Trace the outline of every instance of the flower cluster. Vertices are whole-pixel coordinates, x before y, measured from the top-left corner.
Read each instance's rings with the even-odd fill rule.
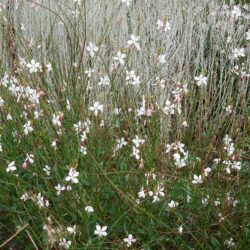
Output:
[[[167,144],[166,147],[166,153],[174,152],[173,155],[174,162],[176,167],[179,169],[183,168],[183,167],[187,166],[188,158],[188,151],[185,151],[184,147],[186,146],[184,144],[180,142],[175,142],[177,143]]]

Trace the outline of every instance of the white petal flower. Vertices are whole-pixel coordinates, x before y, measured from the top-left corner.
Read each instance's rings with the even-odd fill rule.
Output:
[[[40,63],[36,62],[33,58],[31,61],[31,62],[26,65],[29,69],[29,72],[32,73],[36,73],[41,66]]]
[[[8,165],[7,169],[6,167],[6,172],[13,172],[17,169],[15,165],[15,161],[13,161],[9,164]]]
[[[130,234],[129,233],[128,238],[124,238],[123,241],[126,243],[127,247],[130,247],[133,243],[137,241],[135,238],[134,239],[132,234]]]
[[[4,105],[4,101],[0,96],[0,107],[3,107]]]
[[[103,237],[107,236],[107,231],[106,233],[107,227],[108,226],[105,226],[101,227],[100,225],[96,225],[96,230],[94,232],[95,235],[98,235],[98,237]]]
[[[130,6],[131,0],[121,0],[121,2],[126,4],[128,8]]]
[[[99,49],[94,43],[90,42],[87,48],[86,48],[88,52],[89,52],[91,57],[94,57],[95,53],[98,52]]]
[[[127,45],[130,46],[134,46],[139,52],[141,50],[140,46],[138,42],[140,39],[140,37],[139,36],[131,35],[131,39],[129,41],[128,39]]]
[[[69,234],[71,234],[75,235],[76,233],[76,225],[72,226],[74,227],[67,227],[67,230]]]
[[[60,238],[59,246],[65,248],[65,249],[69,249],[72,243],[70,240],[66,240],[65,238],[61,239]]]
[[[199,74],[201,75],[194,78],[197,82],[196,81],[197,86],[202,87],[202,86],[206,86],[207,84],[207,82],[208,78],[204,76],[201,74]]]
[[[94,102],[93,106],[89,108],[92,112],[93,111],[95,116],[97,116],[100,110],[101,113],[102,111],[103,113],[103,105],[102,105],[98,102]]]
[[[178,228],[178,232],[181,236],[183,232],[183,226],[182,225]]]
[[[159,54],[157,61],[162,64],[165,64],[166,62],[166,55],[164,54],[160,55]]]
[[[202,177],[203,176],[199,175],[200,176],[194,175],[192,183],[195,184],[199,184],[203,183]]]
[[[86,206],[85,209],[85,211],[89,213],[93,213],[94,211],[93,207],[91,206]]]
[[[246,40],[249,41],[250,39],[250,28],[246,33]]]
[[[240,57],[245,57],[245,49],[243,48],[236,48],[234,49],[233,49],[232,53],[232,57],[236,59]]]
[[[178,206],[179,204],[179,203],[173,200],[171,200],[168,204],[168,205],[170,208],[174,208]]]
[[[26,135],[33,131],[33,126],[32,128],[31,123],[29,120],[24,126],[23,124],[24,132]]]
[[[73,183],[78,183],[78,178],[79,172],[77,172],[74,168],[70,168],[68,175],[65,180],[68,182],[71,181]]]
[[[146,196],[144,189],[144,187],[141,187],[140,192],[138,192],[138,197],[141,198],[145,198]]]
[[[120,51],[118,51],[117,54],[117,56],[112,58],[116,61],[117,61],[122,65],[126,64],[125,63],[125,60],[124,59],[126,58],[126,54],[124,54]]]
[[[58,197],[61,193],[61,192],[65,190],[65,186],[61,186],[59,183],[56,187],[55,185],[55,189],[57,190],[57,195]]]

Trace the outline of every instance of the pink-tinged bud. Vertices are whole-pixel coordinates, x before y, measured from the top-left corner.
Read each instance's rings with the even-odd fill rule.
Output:
[[[35,108],[36,107],[36,103],[35,105],[34,103],[29,106],[31,108]]]
[[[64,114],[61,112],[58,113],[60,119],[61,121],[64,117]]]
[[[152,116],[153,112],[153,110],[149,109],[146,111],[146,115],[148,116]]]
[[[28,166],[28,163],[25,161],[22,166],[25,170]]]
[[[39,97],[41,97],[45,96],[45,92],[41,90],[41,91],[38,92]]]

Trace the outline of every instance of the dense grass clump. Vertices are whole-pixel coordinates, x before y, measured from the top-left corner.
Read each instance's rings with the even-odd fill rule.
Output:
[[[198,0],[191,1],[177,0],[99,0],[17,1],[5,0],[0,3],[0,183],[0,249],[216,249],[248,249],[250,244],[249,211],[250,207],[250,178],[249,161],[250,143],[249,130],[250,112],[249,61],[250,29],[249,25],[250,9],[245,2]]]

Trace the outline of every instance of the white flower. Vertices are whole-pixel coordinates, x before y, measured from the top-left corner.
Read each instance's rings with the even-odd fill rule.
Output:
[[[67,111],[70,111],[71,109],[71,105],[69,100],[67,98],[66,103],[66,107]]]
[[[236,59],[240,57],[245,57],[245,49],[243,48],[235,48],[232,52],[233,56],[232,54],[233,58],[235,58]]]
[[[39,193],[36,198],[37,198],[37,203],[39,207],[44,207],[44,197],[42,197],[41,193]]]
[[[28,155],[30,154],[26,154],[26,157],[25,162],[27,162],[31,164],[35,163],[34,162],[34,155],[32,154]]]
[[[183,232],[183,226],[182,225],[178,228],[178,232],[181,236]]]
[[[203,183],[202,177],[203,176],[199,175],[200,176],[194,175],[192,183],[195,184],[199,184]]]
[[[136,134],[135,139],[132,140],[132,141],[134,144],[137,149],[140,145],[140,144],[144,144],[145,142],[145,140],[144,139],[140,139]]]
[[[106,233],[107,227],[108,226],[105,226],[101,227],[100,225],[96,225],[96,230],[94,232],[95,235],[98,235],[98,237],[103,237],[107,236],[107,231]]]
[[[119,62],[122,66],[123,65],[125,64],[125,60],[124,59],[126,58],[126,54],[121,53],[121,51],[118,51],[117,54],[117,56],[112,58],[114,59],[114,60]]]
[[[3,107],[4,105],[4,101],[0,96],[0,107]]]
[[[142,50],[140,48],[140,46],[138,42],[140,39],[140,37],[139,36],[131,35],[131,40],[128,40],[127,45],[130,46],[134,46],[138,51]]]
[[[79,5],[81,5],[81,0],[72,0]]]
[[[167,20],[164,25],[164,22],[162,20],[158,20],[157,23],[157,30],[159,30],[163,31],[163,29],[166,33],[168,30],[171,30],[171,26],[169,22]]]
[[[128,238],[124,238],[123,240],[126,244],[128,248],[129,247],[135,242],[136,242],[136,239],[132,237],[134,236],[131,234],[130,235],[129,233]]]
[[[93,213],[94,211],[93,207],[91,206],[86,206],[85,209],[85,211],[89,213]]]
[[[140,150],[137,148],[133,146],[133,150],[132,155],[135,156],[135,157],[138,161],[140,158]]]
[[[187,121],[183,121],[182,126],[184,127],[188,127],[188,125]]]
[[[242,14],[241,9],[237,6],[233,6],[233,10],[231,12],[231,16],[236,19],[238,19]]]
[[[119,108],[114,108],[113,112],[115,115],[119,115],[121,113],[121,109]]]
[[[51,168],[47,165],[45,165],[45,168],[44,166],[43,170],[49,177],[50,173]]]
[[[110,80],[108,76],[107,75],[105,76],[100,78],[100,81],[98,83],[99,86],[106,86],[110,85]]]
[[[67,227],[67,230],[69,234],[74,234],[72,235],[76,234],[76,225],[72,226],[74,227]]]
[[[6,118],[8,121],[13,120],[12,116],[9,112],[7,115],[7,118]]]
[[[17,169],[15,165],[15,161],[13,161],[9,164],[8,165],[7,169],[6,167],[6,172],[12,172],[16,170]]]
[[[134,70],[130,71],[126,71],[126,75],[127,73],[126,78],[127,84],[135,85],[139,85],[140,83],[140,76],[136,76],[135,72],[134,71]]]
[[[204,76],[201,74],[199,74],[201,75],[194,78],[197,82],[197,84],[196,82],[197,86],[202,87],[202,86],[206,86],[207,84],[207,82],[208,78]]]
[[[145,198],[146,196],[145,192],[144,191],[144,187],[141,187],[140,192],[138,192],[138,197],[141,198]]]
[[[64,249],[69,249],[72,243],[70,240],[66,240],[65,238],[61,239],[60,238],[59,246],[66,248]]]
[[[227,135],[226,135],[224,139],[224,143],[225,145],[224,149],[227,151],[228,155],[229,156],[233,155],[233,154],[235,150],[234,144],[231,138]]]
[[[57,141],[56,140],[52,142],[51,145],[55,150],[57,146]]]
[[[187,161],[188,154],[186,154],[184,158],[181,158],[180,154],[178,153],[174,153],[173,155],[175,162],[176,167],[179,169],[180,169],[186,166],[187,165],[186,161]]]
[[[206,197],[202,199],[202,205],[205,206],[208,204],[209,199],[209,195],[206,196]]]
[[[164,187],[163,187],[158,184],[157,187],[157,189],[154,195],[153,199],[153,203],[160,201],[159,195],[161,197],[164,197],[165,196],[164,191]],[[153,194],[153,193],[151,190],[149,193],[149,196],[152,196]]]
[[[170,114],[174,114],[175,112],[176,105],[171,103],[169,100],[166,100],[165,105],[163,108],[163,112],[168,115]]]
[[[178,202],[171,200],[168,204],[168,205],[170,208],[174,208],[178,206],[180,204]]]
[[[104,127],[105,125],[105,121],[102,119],[100,123],[100,127]]]
[[[115,148],[120,149],[122,148],[122,147],[127,145],[127,141],[125,141],[125,140],[122,136],[122,138],[116,140],[117,142],[117,147]]]
[[[235,244],[232,237],[230,239],[225,241],[224,243],[227,247],[228,248],[232,248],[236,245]]]
[[[218,164],[220,162],[220,158],[216,159],[213,160],[214,164]]]
[[[80,151],[83,155],[87,155],[87,147],[82,145],[80,147]]]
[[[228,114],[231,114],[232,112],[232,105],[228,105],[225,109]]]
[[[41,66],[40,67],[40,63],[36,62],[33,58],[31,61],[31,62],[26,65],[29,69],[29,72],[32,73],[36,73]]]
[[[88,52],[89,52],[91,57],[94,57],[95,53],[98,52],[99,49],[94,43],[90,42],[87,48],[86,48]]]
[[[163,187],[159,185],[157,185],[156,194],[162,196],[162,197],[166,195],[164,193],[163,190],[164,192],[164,187]],[[153,176],[153,178],[154,178],[154,177]]]
[[[126,4],[128,8],[130,6],[131,0],[121,0],[121,2]]]
[[[39,119],[41,115],[42,116],[43,115],[43,111],[41,110],[35,110],[34,113],[34,117],[35,119]]]
[[[240,169],[241,171],[241,162],[239,161],[233,161],[231,168],[239,171]]]
[[[24,132],[26,135],[33,131],[33,126],[32,128],[31,123],[29,120],[24,126],[23,124]]]
[[[74,168],[70,168],[68,175],[65,180],[68,182],[71,181],[73,183],[78,183],[78,178],[79,172],[77,172]]]
[[[89,79],[95,71],[94,69],[90,68],[87,70],[85,70],[85,74],[86,74]]]
[[[23,201],[26,201],[30,198],[28,194],[29,193],[24,192],[26,193],[22,194],[23,195],[19,198]]]
[[[61,125],[60,116],[55,114],[53,114],[52,119],[53,126],[54,125],[60,127],[61,127]]]
[[[246,40],[249,41],[250,39],[250,28],[246,33]]]
[[[57,195],[58,197],[61,193],[61,192],[65,190],[65,186],[61,186],[59,183],[56,187],[55,185],[55,189],[57,190]]]
[[[156,24],[157,24],[157,30],[159,30],[163,28],[164,26],[164,22],[162,20],[158,20]]]
[[[186,199],[188,204],[189,203],[192,201],[192,197],[189,195],[187,195]]]
[[[47,67],[47,71],[50,72],[52,71],[52,67],[51,63],[49,63],[45,66]]]
[[[221,203],[219,198],[215,198],[217,199],[214,201],[215,206],[219,206]]]
[[[102,105],[98,102],[94,102],[94,105],[92,107],[88,108],[95,113],[94,114],[96,117],[98,115],[99,111],[102,112],[103,112],[103,105]]]
[[[204,173],[206,177],[207,176],[211,173],[212,169],[209,167],[208,167],[204,169]]]
[[[162,64],[165,64],[166,62],[166,56],[164,53],[163,55],[159,55],[157,61]]]
[[[165,33],[166,32],[169,30],[171,30],[171,27],[170,22],[166,21],[164,29]]]
[[[21,23],[21,25],[20,29],[24,31],[25,29],[26,31],[26,29],[23,23]]]
[[[164,90],[166,86],[165,85],[166,81],[165,80],[158,77],[157,76],[154,83],[152,83],[152,85],[157,87],[163,90],[163,88]]]

